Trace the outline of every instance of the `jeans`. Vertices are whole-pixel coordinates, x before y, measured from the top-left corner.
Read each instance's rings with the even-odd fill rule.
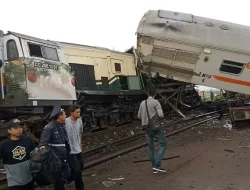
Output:
[[[71,180],[74,180],[75,182],[75,189],[78,190],[84,190],[84,186],[82,178],[82,171],[84,167],[83,156],[83,154],[81,153],[77,154],[70,154],[69,157],[69,164],[71,168]]]
[[[145,135],[147,139],[148,143],[149,156],[153,167],[159,167],[161,166],[161,162],[167,148],[167,141],[164,134],[163,130],[162,129],[160,130],[148,132],[146,131]],[[157,140],[160,144],[161,146],[156,158],[155,160],[154,151],[154,140]]]

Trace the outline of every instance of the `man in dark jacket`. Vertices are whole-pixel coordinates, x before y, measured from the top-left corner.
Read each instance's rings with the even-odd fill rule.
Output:
[[[54,120],[49,123],[49,124],[45,126],[43,133],[42,133],[39,146],[42,148],[49,145],[60,160],[62,165],[61,171],[57,171],[54,175],[55,179],[54,189],[57,190],[65,190],[64,185],[70,175],[70,170],[67,159],[70,152],[70,147],[68,141],[68,139],[64,124],[66,117],[65,111],[60,107],[62,106],[54,106],[54,108],[50,117]]]

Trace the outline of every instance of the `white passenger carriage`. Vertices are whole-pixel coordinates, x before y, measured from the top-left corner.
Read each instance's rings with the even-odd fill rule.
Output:
[[[189,14],[162,10],[150,10],[141,19],[137,32],[138,37],[137,46],[139,54],[142,59],[143,69],[154,74],[158,72],[162,76],[172,78],[176,80],[201,85],[208,86],[235,92],[246,94],[250,95],[250,27],[207,18],[200,17]]]

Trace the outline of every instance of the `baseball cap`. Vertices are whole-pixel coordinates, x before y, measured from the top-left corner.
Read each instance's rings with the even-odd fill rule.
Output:
[[[5,124],[7,126],[5,127],[9,129],[16,126],[19,125],[23,126],[23,121],[22,123],[19,119],[15,118],[9,121]]]

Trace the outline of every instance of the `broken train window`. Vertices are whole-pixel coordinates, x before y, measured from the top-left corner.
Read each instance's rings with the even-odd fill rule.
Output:
[[[39,57],[44,58],[48,60],[59,61],[59,59],[56,48],[54,48],[46,46],[30,43],[28,43],[29,48],[30,52],[30,56]]]
[[[223,60],[222,65],[221,63],[220,71],[223,72],[231,74],[233,74],[237,75],[241,73],[244,67],[244,63],[236,62],[235,61]]]

